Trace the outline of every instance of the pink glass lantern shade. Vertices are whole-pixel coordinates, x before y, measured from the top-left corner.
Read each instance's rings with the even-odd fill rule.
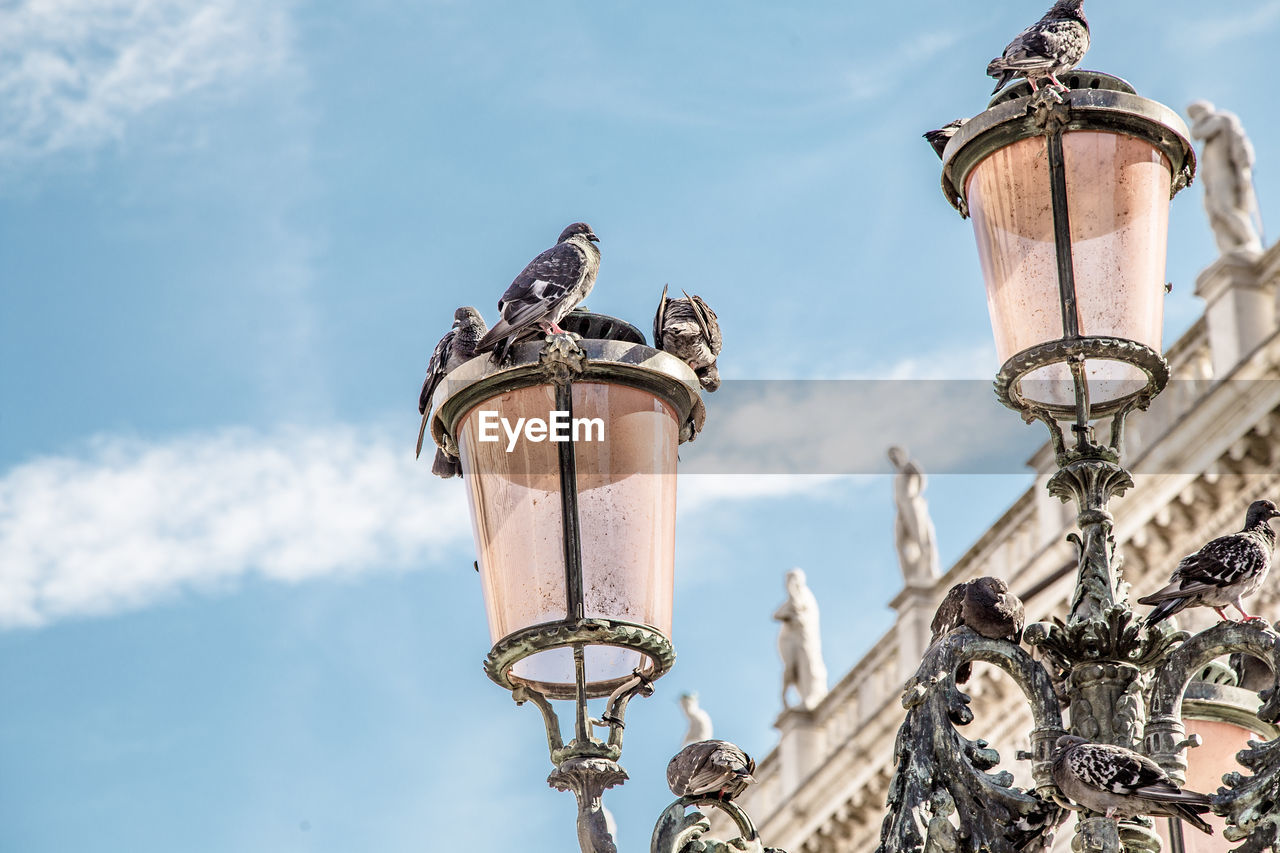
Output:
[[[587,696],[606,696],[639,669],[656,679],[674,662],[670,644],[673,596],[677,449],[693,406],[700,405],[697,379],[686,365],[673,357],[632,342],[582,340],[586,366],[566,383],[558,383],[539,361],[541,342],[516,346],[512,361],[498,369],[485,355],[451,372],[432,430],[440,442],[455,441],[468,495],[482,589],[493,647],[485,666],[491,678],[507,688],[524,683],[552,699],[576,696],[580,665]],[[511,434],[512,425],[536,421],[552,425],[544,439],[540,427]]]
[[[1227,684],[1193,681],[1188,687],[1182,706],[1183,721],[1187,735],[1197,735],[1201,745],[1188,750],[1185,789],[1213,795],[1222,784],[1222,778],[1226,773],[1243,771],[1234,756],[1246,747],[1250,740],[1261,741],[1272,739],[1280,733],[1275,727],[1258,719],[1257,712],[1262,703],[1256,692]],[[1227,841],[1224,835],[1225,820],[1211,813],[1202,816],[1215,829],[1212,837],[1172,819],[1157,819],[1156,828],[1162,839],[1162,848],[1173,853],[1227,853],[1240,843]]]
[[[1105,75],[1080,72],[1063,105],[1032,97],[1003,97],[960,129],[946,149],[943,184],[950,201],[972,219],[996,346],[1001,362],[1002,400],[1015,408],[1037,407],[1059,417],[1077,414],[1079,394],[1087,400],[1090,418],[1114,413],[1139,396],[1157,393],[1169,377],[1160,353],[1169,199],[1194,170],[1194,157],[1182,120],[1168,108],[1137,96],[1125,82]],[[1076,363],[1084,388],[1077,389],[1071,364]]]

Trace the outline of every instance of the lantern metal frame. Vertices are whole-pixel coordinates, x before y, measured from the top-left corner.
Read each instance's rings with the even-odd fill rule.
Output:
[[[942,188],[947,200],[966,218],[969,212],[962,190],[976,164],[1002,147],[1036,135],[1046,137],[1063,337],[1015,353],[1001,369],[995,382],[996,397],[1028,422],[1039,419],[1048,426],[1058,468],[1046,485],[1053,496],[1076,503],[1079,532],[1067,536],[1077,549],[1077,582],[1066,621],[1028,625],[1023,640],[1041,653],[1037,661],[1011,641],[985,639],[963,626],[938,641],[926,653],[902,700],[908,713],[895,745],[896,766],[878,853],[917,853],[958,848],[1000,853],[1046,850],[1071,805],[1057,790],[1050,775],[1057,737],[1065,733],[1059,704],[1069,706],[1071,734],[1143,751],[1176,780],[1184,779],[1187,748],[1197,745],[1182,725],[1183,700],[1194,677],[1219,656],[1240,653],[1263,661],[1273,676],[1255,716],[1269,732],[1280,722],[1280,634],[1254,623],[1224,622],[1192,636],[1161,622],[1147,629],[1134,615],[1118,572],[1109,501],[1133,486],[1132,476],[1120,464],[1124,420],[1133,410],[1145,408],[1168,382],[1168,366],[1160,354],[1136,341],[1079,334],[1061,135],[1077,130],[1099,130],[1139,137],[1161,150],[1171,166],[1170,198],[1191,181],[1196,163],[1182,120],[1166,107],[1140,97],[1121,79],[1081,70],[1065,77],[1071,88],[1063,94],[1047,87],[1033,94],[1025,81],[992,101],[989,109],[963,125],[943,151]],[[1000,758],[984,741],[965,738],[957,729],[975,718],[954,679],[958,665],[980,659],[1005,669],[1025,694],[1035,720],[1031,752],[1017,756],[1032,761],[1033,789],[1019,790],[1008,772],[990,773]],[[1236,757],[1253,774],[1229,773],[1213,800],[1213,811],[1227,819],[1227,839],[1244,842],[1237,853],[1280,850],[1280,737],[1264,743],[1253,742]],[[1083,810],[1071,846],[1076,853],[1158,853],[1161,845],[1150,818],[1116,819]],[[1084,370],[1089,359],[1116,360],[1137,368],[1147,377],[1144,388],[1098,405],[1089,400]],[[1050,405],[1025,398],[1019,382],[1034,369],[1066,363],[1073,375],[1074,406]],[[1103,417],[1112,418],[1110,441],[1102,444],[1093,439],[1094,422]],[[1074,419],[1075,446],[1067,447],[1058,418]]]
[[[653,694],[653,683],[673,667],[676,653],[668,637],[652,626],[622,620],[586,617],[585,607],[582,540],[574,442],[558,443],[558,467],[565,566],[566,618],[528,626],[498,639],[483,662],[486,676],[511,693],[516,704],[532,703],[543,716],[549,755],[554,768],[547,781],[554,789],[574,792],[578,803],[578,838],[583,853],[617,853],[601,801],[603,792],[629,778],[620,764],[626,710],[632,698]],[[443,398],[431,418],[431,435],[439,447],[456,457],[459,423],[476,405],[503,393],[545,384],[554,385],[556,410],[573,413],[573,383],[604,383],[641,389],[665,401],[678,414],[678,443],[693,440],[706,417],[699,380],[687,364],[667,353],[646,347],[643,333],[623,320],[578,309],[559,322],[567,333],[515,344],[500,365],[485,354],[463,364],[448,374],[436,395]],[[705,853],[767,853],[749,817],[735,804],[706,797],[681,797],[661,813],[650,844],[652,853],[679,853],[695,841]],[[561,648],[573,650],[574,684],[533,683],[513,674],[513,666],[536,653]],[[597,682],[587,682],[585,649],[599,644],[639,651],[645,661],[628,676]],[[708,805],[728,813],[741,835],[727,842],[706,836],[710,824],[697,808]],[[574,702],[573,732],[566,741],[553,700]],[[589,715],[588,700],[607,697],[600,718]],[[603,739],[593,733],[598,727],[609,731]]]
[[[1030,85],[1023,81],[993,99],[989,108],[963,125],[947,145],[943,155],[942,189],[947,199],[966,219],[970,215],[964,189],[971,173],[990,153],[1030,137],[1044,137],[1048,162],[1062,336],[1013,354],[1001,368],[994,383],[999,402],[1030,419],[1040,419],[1049,427],[1057,455],[1068,453],[1058,420],[1073,417],[1078,449],[1089,453],[1091,420],[1113,416],[1110,447],[1121,447],[1123,422],[1130,410],[1145,409],[1169,382],[1169,366],[1160,353],[1141,343],[1116,337],[1082,335],[1079,329],[1062,134],[1082,130],[1118,133],[1148,141],[1168,159],[1171,175],[1170,198],[1191,182],[1195,167],[1195,156],[1186,126],[1175,112],[1163,105],[1137,95],[1132,86],[1120,78],[1097,72],[1075,71],[1065,76],[1071,92],[1065,99],[1049,87],[1030,98]],[[1138,368],[1147,380],[1142,388],[1101,404],[1090,400],[1084,366],[1091,360],[1118,361]],[[1021,380],[1033,371],[1064,362],[1072,374],[1075,402],[1070,406],[1028,400],[1021,391]]]

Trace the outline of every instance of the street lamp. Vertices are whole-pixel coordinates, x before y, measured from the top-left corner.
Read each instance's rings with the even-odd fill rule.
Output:
[[[569,333],[516,345],[500,365],[485,354],[450,371],[439,391],[430,427],[438,445],[459,457],[467,490],[482,589],[493,647],[483,664],[488,678],[511,692],[517,704],[533,703],[543,715],[553,770],[547,781],[555,788],[574,792],[578,801],[578,838],[584,853],[616,852],[601,799],[603,791],[628,779],[619,763],[627,705],[636,695],[651,695],[653,682],[670,670],[676,657],[670,640],[673,600],[677,444],[693,438],[704,417],[698,377],[682,360],[645,345],[643,335],[629,323],[578,310],[560,322]],[[682,797],[664,812],[654,833],[654,853],[675,853],[708,830],[704,816],[686,809],[707,803],[730,813],[741,832],[734,850],[764,852],[750,819],[735,806],[701,797]],[[566,741],[553,701],[573,702],[573,730]],[[592,717],[589,700],[605,699],[600,716]]]
[[[1044,847],[1066,815],[1051,775],[1056,740],[1065,733],[1059,701],[1068,708],[1070,732],[1089,740],[1142,750],[1176,779],[1186,778],[1186,747],[1196,744],[1183,721],[1183,699],[1192,677],[1222,655],[1240,652],[1266,661],[1274,673],[1280,672],[1280,636],[1255,624],[1223,623],[1191,637],[1160,623],[1147,630],[1135,619],[1115,570],[1108,501],[1134,484],[1121,464],[1124,419],[1135,409],[1145,409],[1169,380],[1160,342],[1169,199],[1192,180],[1195,162],[1186,127],[1172,110],[1138,95],[1125,81],[1102,73],[1075,71],[1063,77],[1070,91],[1033,93],[1025,82],[1008,90],[960,128],[943,152],[943,194],[973,224],[997,349],[1003,364],[994,384],[997,398],[1028,421],[1041,420],[1049,429],[1058,470],[1047,483],[1050,494],[1077,504],[1078,577],[1067,621],[1029,625],[1023,638],[1040,651],[1043,664],[1009,641],[988,640],[963,627],[930,648],[903,698],[908,711],[895,747],[897,764],[881,838],[883,853],[903,853],[932,847],[1012,853]],[[969,740],[954,728],[974,719],[953,679],[957,665],[979,659],[1004,668],[1024,691],[1032,708],[1032,791],[1015,788],[1008,772],[991,774],[1000,757],[982,741]],[[1271,741],[1240,754],[1255,776],[1229,776],[1213,804],[1233,840],[1249,837],[1248,850],[1272,844],[1280,816],[1280,741]],[[1149,818],[1120,821],[1084,811],[1072,847],[1079,853],[1158,853],[1161,844]],[[1280,690],[1273,689],[1257,714],[1262,724],[1280,719]],[[1109,437],[1095,438],[1096,422],[1110,417]],[[1070,423],[1071,441],[1059,422]]]

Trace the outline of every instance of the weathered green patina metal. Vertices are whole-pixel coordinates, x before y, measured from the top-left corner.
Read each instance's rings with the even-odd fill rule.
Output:
[[[542,714],[553,770],[546,781],[555,789],[574,792],[578,805],[577,831],[582,853],[617,853],[602,802],[603,792],[628,780],[620,763],[626,710],[631,698],[653,694],[653,682],[671,669],[676,657],[669,639],[653,626],[613,619],[585,618],[581,531],[579,527],[576,460],[572,442],[562,442],[558,453],[566,599],[564,619],[525,627],[497,640],[483,664],[487,677],[511,692],[516,704],[532,703]],[[637,388],[658,396],[673,408],[680,424],[679,441],[691,440],[705,417],[698,378],[682,360],[644,345],[644,337],[635,327],[618,319],[578,310],[560,323],[569,333],[515,345],[502,365],[485,356],[478,357],[452,371],[440,387],[444,396],[430,423],[437,444],[456,455],[458,426],[473,408],[502,394],[536,385],[554,386],[556,410],[572,413],[574,383],[605,383]],[[766,853],[747,817],[732,803],[712,803],[732,814],[744,833],[728,845],[702,836],[708,827],[699,812],[683,820],[685,808],[708,801],[683,800],[664,812],[654,833],[654,849],[663,853],[726,852]],[[574,684],[531,683],[513,674],[516,664],[533,655],[562,647],[572,650],[575,673]],[[587,683],[585,648],[604,645],[640,652],[645,662],[627,677]],[[552,700],[573,701],[572,733],[567,740]],[[587,700],[608,695],[603,714],[597,719],[589,716]],[[608,729],[606,737],[597,737],[595,729]]]
[[[786,853],[780,849],[764,846],[750,817],[735,803],[710,796],[685,796],[672,803],[661,815],[652,835],[650,853],[744,853]],[[734,822],[740,834],[735,838],[725,841],[706,836],[711,824],[700,810],[699,806],[710,806],[727,814]]]
[[[1059,469],[1047,484],[1051,495],[1077,504],[1079,532],[1068,537],[1078,548],[1078,578],[1067,620],[1028,625],[1023,638],[1043,653],[1043,665],[1005,641],[983,640],[962,627],[930,648],[903,701],[909,711],[896,745],[897,764],[878,853],[969,850],[1008,853],[1046,848],[1069,807],[1047,773],[1057,736],[1063,732],[1058,701],[1069,706],[1070,732],[1090,740],[1144,751],[1177,779],[1185,778],[1187,747],[1195,745],[1181,719],[1190,680],[1216,657],[1239,652],[1265,661],[1276,680],[1253,709],[1256,729],[1280,733],[1280,634],[1257,624],[1223,623],[1192,637],[1161,623],[1147,629],[1131,611],[1116,552],[1108,503],[1134,485],[1121,464],[1124,421],[1134,409],[1145,409],[1169,380],[1168,366],[1160,354],[1133,340],[1080,335],[1075,323],[1075,293],[1060,136],[1072,130],[1104,130],[1143,138],[1163,152],[1171,167],[1170,196],[1191,181],[1195,162],[1185,125],[1170,109],[1137,96],[1125,81],[1092,72],[1071,72],[1070,91],[1061,96],[1047,89],[1030,98],[1026,83],[993,100],[990,108],[961,127],[945,149],[942,181],[945,197],[966,217],[966,178],[985,157],[1012,143],[1038,135],[1046,138],[1063,336],[1015,354],[1002,368],[996,380],[996,397],[1028,422],[1039,419],[1048,427]],[[1035,721],[1032,755],[1035,791],[1014,789],[1008,774],[987,774],[1000,758],[984,742],[965,739],[953,728],[974,719],[954,681],[955,665],[967,659],[987,660],[1004,668],[1026,693]],[[1280,852],[1280,738],[1250,745],[1237,759],[1254,774],[1229,773],[1213,801],[1213,811],[1228,820],[1227,839],[1245,842],[1236,853]],[[1078,853],[1158,853],[1161,844],[1149,818],[1117,820],[1083,810],[1071,846]],[[1084,377],[1085,361],[1102,359],[1137,367],[1147,380],[1143,388],[1099,405],[1092,404]],[[1034,370],[1066,363],[1074,380],[1074,405],[1040,403],[1024,398],[1019,383]],[[1095,420],[1112,417],[1109,442],[1094,440]],[[1059,423],[1070,419],[1075,441],[1069,444]],[[1250,712],[1246,700],[1231,712],[1238,721]]]
[[[1195,157],[1186,125],[1176,112],[1157,102],[1141,97],[1124,80],[1096,72],[1073,72],[1078,84],[1063,96],[1064,103],[1056,103],[1046,96],[1030,96],[1028,84],[1020,83],[993,101],[990,108],[969,120],[950,140],[943,154],[942,188],[945,197],[964,217],[968,216],[965,188],[968,176],[981,161],[999,149],[1025,138],[1046,135],[1046,127],[1058,133],[1074,130],[1102,130],[1122,133],[1147,140],[1159,148],[1169,160],[1173,177],[1170,189],[1171,197],[1190,183],[1195,169]]]
[[[1027,853],[1048,848],[1065,811],[1052,798],[1056,792],[1051,779],[1052,751],[1056,740],[1066,733],[1048,672],[1014,642],[981,637],[969,628],[961,626],[927,650],[920,668],[907,686],[902,701],[908,713],[895,742],[896,771],[891,783],[878,853],[900,853],[904,851],[983,850],[992,853]],[[955,670],[963,663],[976,660],[994,664],[1009,674],[1027,696],[1034,721],[1031,760],[1036,789],[1028,792],[1014,786],[1009,772],[988,773],[1001,759],[984,740],[969,740],[955,729],[974,720],[968,698],[955,685]]]

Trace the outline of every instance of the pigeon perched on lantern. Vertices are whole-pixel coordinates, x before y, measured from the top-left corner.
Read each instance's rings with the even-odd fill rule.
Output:
[[[477,355],[477,346],[486,329],[485,321],[475,308],[467,306],[456,309],[452,327],[438,342],[429,361],[426,376],[419,397],[419,409],[422,419],[415,450],[415,458],[420,456],[425,433],[430,416],[432,399],[439,384],[451,369]],[[458,458],[450,456],[438,447],[433,464],[433,473],[446,478],[461,474]]]
[[[1001,56],[990,61],[986,73],[998,81],[992,93],[998,92],[1015,77],[1027,78],[1033,91],[1037,91],[1037,80],[1048,79],[1058,89],[1067,89],[1058,79],[1057,75],[1076,67],[1088,50],[1090,39],[1089,27],[1082,9],[1083,0],[1058,0],[1042,18],[1019,33],[1005,48]]]
[[[698,377],[703,388],[712,392],[718,389],[720,382],[716,360],[722,348],[722,335],[716,314],[700,296],[685,294],[684,298],[670,299],[666,296],[669,288],[665,285],[654,320],[653,333],[655,347],[676,356],[686,362]]]
[[[685,747],[672,758],[667,769],[667,781],[672,792],[678,797],[712,796],[727,802],[738,796],[754,781],[755,762],[742,750],[730,742],[712,739],[695,742]]]
[[[930,144],[940,159],[942,158],[947,144],[950,140],[969,119],[965,118],[958,118],[949,122],[938,129],[927,131],[922,135]]]
[[[951,588],[939,606],[931,623],[932,643],[936,643],[953,630],[961,626],[967,626],[982,636],[991,639],[1004,639],[1016,643],[1020,643],[1025,622],[1024,604],[1018,597],[1010,592],[1005,580],[993,577],[982,577],[959,583]],[[965,662],[957,668],[956,683],[965,683],[971,674],[971,663]]]
[[[1270,569],[1275,542],[1275,533],[1269,523],[1270,519],[1280,517],[1280,509],[1270,500],[1253,501],[1247,511],[1244,528],[1239,532],[1216,538],[1194,553],[1183,558],[1174,571],[1167,586],[1137,601],[1142,604],[1154,605],[1155,609],[1146,617],[1145,624],[1149,627],[1188,607],[1205,606],[1213,608],[1223,620],[1227,619],[1224,608],[1229,605],[1238,610],[1245,621],[1256,621],[1262,618],[1249,615],[1242,607],[1242,599],[1254,593],[1265,579]]]
[[[513,281],[497,304],[500,318],[478,343],[477,352],[495,351],[495,360],[501,362],[512,344],[519,340],[535,336],[538,330],[548,334],[564,334],[558,323],[591,292],[598,273],[601,255],[595,244],[599,240],[588,223],[576,222],[564,228],[555,245],[536,256]]]
[[[1057,753],[1052,766],[1052,778],[1059,791],[1076,804],[1110,818],[1127,818],[1150,815],[1180,818],[1205,833],[1212,834],[1212,828],[1200,815],[1210,811],[1211,800],[1208,795],[1182,789],[1151,759],[1131,750],[1110,744],[1092,743],[1080,737],[1065,734],[1056,741]]]

